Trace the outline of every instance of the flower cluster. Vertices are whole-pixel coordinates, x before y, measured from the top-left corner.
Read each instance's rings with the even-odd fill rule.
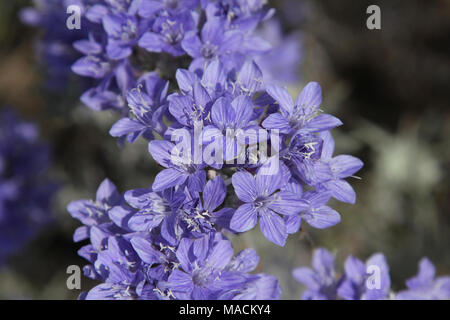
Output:
[[[90,241],[78,251],[89,263],[84,269],[85,275],[101,283],[80,297],[84,299],[279,299],[282,293],[276,277],[254,272],[259,259],[254,249],[245,249],[235,255],[228,237],[251,230],[258,225],[266,240],[283,247],[289,235],[299,232],[303,221],[313,228],[324,229],[340,223],[341,215],[327,204],[331,198],[346,203],[355,203],[357,195],[347,180],[362,168],[363,162],[350,155],[334,155],[334,141],[329,130],[343,124],[337,117],[323,113],[321,86],[315,82],[308,83],[295,100],[281,84],[298,81],[297,67],[301,57],[299,40],[293,37],[282,39],[280,28],[265,0],[41,0],[21,13],[26,23],[45,29],[39,48],[57,82],[69,76],[69,69],[86,79],[90,87],[81,97],[81,101],[94,111],[113,110],[121,117],[108,132],[120,142],[134,143],[139,137],[148,140],[148,152],[162,168],[150,187],[119,193],[113,183],[106,178],[99,186],[95,200],[77,200],[68,204],[68,212],[83,224],[74,233],[74,242]],[[392,294],[388,266],[382,254],[375,254],[365,263],[353,257],[347,258],[344,275],[337,277],[333,256],[323,248],[314,253],[313,268],[299,268],[294,271],[293,276],[308,288],[303,294],[303,299],[433,299],[450,298],[449,277],[435,278],[434,266],[426,259],[421,260],[419,275],[407,281],[408,290]],[[77,4],[82,15],[80,31],[53,27],[56,22],[65,25],[66,14],[65,7]],[[8,194],[9,184],[1,181],[2,196]],[[0,213],[0,228],[5,211],[2,205]],[[0,170],[5,171],[0,157]]]
[[[131,143],[142,136],[149,141],[149,153],[163,168],[150,188],[130,190],[120,195],[109,180],[104,181],[98,191],[96,201],[81,200],[69,204],[68,211],[85,225],[75,232],[75,242],[90,238],[91,243],[79,251],[92,264],[85,268],[86,275],[104,282],[87,293],[86,298],[153,298],[200,299],[243,298],[270,299],[279,298],[280,290],[277,280],[271,276],[248,273],[255,269],[258,259],[254,250],[245,250],[233,258],[233,249],[223,233],[240,233],[254,228],[259,221],[260,230],[268,240],[283,247],[288,236],[299,231],[302,220],[313,227],[323,229],[340,222],[340,214],[326,205],[331,197],[350,203],[355,203],[355,192],[346,180],[362,167],[360,159],[344,155],[333,157],[334,143],[329,130],[342,124],[337,118],[323,113],[319,108],[322,101],[321,86],[315,82],[309,83],[294,102],[286,89],[264,79],[274,79],[254,61],[269,52],[271,46],[254,32],[259,23],[271,16],[272,10],[265,8],[263,1],[180,1],[158,1],[104,2],[86,6],[85,17],[99,28],[93,28],[88,39],[76,42],[75,47],[84,54],[72,67],[76,73],[98,79],[99,85],[83,94],[82,101],[95,110],[118,109],[123,116],[110,130],[110,135]],[[192,57],[188,69],[179,67],[175,73],[178,90],[172,91],[169,82],[161,78],[163,60],[176,62],[175,58],[183,55]],[[145,72],[146,62],[152,60],[156,65],[156,71]]]
[[[94,79],[96,85],[84,93],[81,98],[86,105],[95,110],[112,109],[124,114],[129,112],[126,101],[127,92],[136,86],[138,79],[148,71],[153,69],[170,78],[174,66],[189,63],[189,70],[201,74],[205,66],[215,59],[222,61],[228,73],[239,69],[248,57],[260,57],[261,61],[267,61],[271,47],[269,43],[254,32],[259,23],[272,17],[273,10],[267,9],[264,1],[242,1],[168,0],[146,1],[137,0],[127,1],[85,0],[69,1],[57,0],[55,5],[63,6],[74,3],[80,7],[83,19],[81,28],[87,36],[72,42],[73,46],[82,56],[73,63],[72,70],[78,75]],[[295,69],[298,59],[290,59],[291,63],[285,70]],[[295,44],[295,40],[289,39],[289,43]]]
[[[230,241],[221,233],[213,230],[206,217],[221,225],[220,218],[228,213],[229,209],[216,210],[221,204],[225,195],[215,190],[225,183],[217,178],[209,181],[202,193],[201,202],[197,199],[187,199],[184,193],[173,189],[155,193],[151,188],[130,190],[122,194],[118,193],[113,183],[106,179],[98,188],[95,200],[78,200],[69,204],[68,209],[72,216],[80,220],[84,225],[76,230],[73,240],[80,241],[90,238],[90,243],[79,250],[79,254],[91,263],[84,268],[84,275],[103,282],[81,297],[88,299],[279,299],[281,290],[275,277],[263,274],[250,274],[257,266],[259,259],[255,251],[247,248],[234,256]]]
[[[450,300],[450,276],[435,277],[435,266],[426,258],[421,258],[418,274],[406,281],[407,289],[396,293],[392,292],[389,271],[389,267],[383,254],[379,253],[373,255],[365,262],[349,255],[344,264],[344,273],[339,278],[338,276],[333,255],[325,249],[319,248],[313,253],[312,268],[304,267],[298,268],[293,271],[293,277],[299,282],[307,287],[303,294],[302,298],[308,300],[333,300],[337,299],[358,300],[374,300],[387,299],[410,300]]]
[[[262,274],[250,274],[256,267],[259,258],[253,250],[247,249],[233,257],[233,248],[223,233],[236,234],[253,229],[258,223],[262,233],[272,243],[283,247],[289,234],[298,232],[303,221],[315,228],[323,229],[339,223],[341,215],[326,204],[332,198],[349,203],[355,203],[355,192],[345,179],[354,175],[363,165],[359,159],[346,155],[333,156],[334,142],[329,131],[342,124],[340,120],[321,111],[322,95],[320,84],[309,82],[294,101],[286,89],[278,85],[281,79],[293,79],[292,72],[299,59],[294,53],[274,64],[271,60],[281,54],[259,35],[265,33],[257,28],[272,17],[274,11],[266,6],[266,1],[224,0],[77,0],[88,27],[86,38],[75,41],[72,46],[83,55],[71,65],[76,74],[96,80],[95,86],[83,93],[81,100],[93,110],[116,110],[122,117],[110,129],[111,136],[132,143],[141,137],[149,141],[148,150],[153,158],[163,169],[148,189],[136,189],[120,194],[108,179],[99,186],[96,201],[82,200],[72,202],[67,210],[85,225],[75,230],[74,241],[91,240],[78,252],[92,264],[85,267],[85,275],[103,282],[86,294],[84,298],[195,299],[274,299],[280,297],[280,288],[275,277]],[[277,49],[294,44],[278,40]]]
[[[340,215],[326,205],[331,196],[343,202],[354,203],[356,196],[350,184],[344,180],[357,172],[363,165],[358,158],[346,155],[333,156],[334,143],[329,130],[341,124],[337,118],[320,112],[321,88],[317,83],[309,83],[302,91],[295,103],[284,88],[273,85],[264,85],[261,71],[254,61],[247,61],[234,78],[228,74],[219,60],[215,60],[206,67],[201,77],[189,70],[179,69],[176,74],[179,91],[165,97],[168,85],[154,74],[147,74],[135,89],[129,90],[127,98],[133,116],[121,118],[111,129],[110,133],[114,136],[124,138],[131,142],[142,135],[151,140],[155,132],[165,139],[149,141],[149,152],[164,169],[156,177],[152,187],[153,191],[160,192],[173,188],[179,191],[189,192],[188,197],[196,198],[195,193],[201,193],[207,185],[207,171],[214,178],[228,181],[223,188],[216,190],[225,194],[229,191],[227,187],[232,184],[235,196],[242,202],[230,220],[230,230],[242,232],[252,229],[260,218],[261,230],[268,240],[283,247],[288,234],[298,232],[302,219],[315,228],[326,228],[334,225],[340,221]],[[163,119],[169,119],[172,123],[167,127]]]
[[[251,2],[231,0],[210,1],[206,0],[122,0],[118,1],[102,0],[35,0],[35,6],[21,10],[21,19],[25,23],[43,30],[36,47],[39,57],[44,61],[50,77],[51,87],[61,87],[70,75],[70,65],[75,73],[90,80],[85,85],[93,86],[83,94],[80,100],[94,110],[112,109],[124,114],[129,112],[126,101],[127,91],[136,86],[138,79],[149,70],[155,70],[169,78],[173,76],[173,66],[188,65],[190,71],[201,74],[205,66],[215,59],[220,59],[228,72],[238,70],[248,58],[255,58],[263,68],[267,79],[293,82],[298,80],[296,74],[301,56],[299,37],[291,36],[283,40],[277,20],[271,19],[274,11],[268,8],[265,0]],[[80,29],[69,30],[65,27],[68,16],[65,9],[71,6],[77,6],[81,14],[80,21]],[[282,55],[284,61],[273,64],[273,57]],[[265,29],[257,30],[260,22],[265,22]],[[272,48],[269,39],[276,46]],[[289,53],[282,48],[290,48]]]
[[[3,110],[0,114],[0,264],[4,263],[8,257],[22,247],[45,225],[51,221],[50,206],[56,185],[50,181],[47,172],[50,156],[48,147],[39,141],[37,129],[33,124],[21,121],[11,110]]]

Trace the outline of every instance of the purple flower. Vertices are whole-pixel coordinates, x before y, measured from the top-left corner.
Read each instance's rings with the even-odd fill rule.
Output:
[[[90,108],[94,110],[99,111],[110,109],[114,109],[118,111],[123,111],[126,105],[126,93],[135,86],[135,79],[130,65],[127,60],[123,60],[115,65],[113,70],[104,76],[99,84],[83,93],[80,100]]]
[[[186,52],[181,48],[181,43],[186,33],[196,27],[190,12],[186,11],[175,16],[167,17],[163,16],[156,19],[152,28],[152,31],[147,31],[140,39],[138,45],[151,52],[166,52],[174,56],[181,56]]]
[[[265,84],[270,66],[280,70],[299,58],[294,54],[281,55],[280,63],[267,63],[267,55],[277,53],[256,31],[260,23],[270,18],[274,11],[265,6],[266,0],[132,0],[103,1],[97,0],[79,0],[90,33],[72,44],[84,56],[73,63],[72,70],[79,75],[95,79],[94,85],[81,96],[81,101],[94,110],[113,109],[123,117],[110,128],[110,135],[133,143],[141,136],[150,141],[148,149],[154,160],[163,167],[149,189],[132,189],[120,195],[111,181],[106,180],[100,185],[95,202],[85,199],[72,202],[68,207],[70,214],[85,224],[74,232],[74,241],[91,240],[78,253],[90,262],[84,269],[85,275],[101,283],[80,298],[95,299],[279,299],[282,293],[276,277],[264,274],[251,274],[259,262],[254,250],[244,250],[233,258],[233,248],[222,232],[244,232],[253,228],[259,220],[261,231],[268,240],[280,246],[284,245],[288,235],[298,232],[303,219],[314,228],[327,228],[340,222],[340,214],[326,205],[331,196],[352,203],[352,189],[343,179],[355,173],[363,165],[359,160],[345,156],[333,157],[328,130],[342,124],[336,117],[320,113],[321,89],[318,83],[309,83],[294,102],[286,90],[278,86]],[[313,270],[300,277],[311,287],[305,295],[309,298],[336,297],[339,288],[346,297],[368,298],[378,293],[363,291],[358,273],[346,273],[340,284],[335,278],[333,257],[325,251],[319,251]],[[0,200],[15,193],[14,184],[3,183]],[[252,153],[262,141],[272,144],[266,152]],[[178,87],[175,93],[159,75],[165,79],[176,78]],[[279,139],[262,128],[281,133]],[[266,62],[261,69],[255,61]],[[291,70],[281,72],[291,78]],[[275,44],[283,43],[277,34]],[[155,133],[163,139],[155,141]],[[278,139],[282,148],[275,146]],[[227,187],[233,185],[234,193]]]
[[[202,6],[205,10],[208,17],[219,17],[225,19],[227,23],[235,27],[240,27],[247,31],[251,30],[261,21],[270,18],[274,11],[270,9],[266,9],[266,1],[264,0],[249,1],[233,0],[219,0],[211,2],[207,0],[202,0]]]
[[[325,182],[321,182],[318,188],[322,190],[326,190],[330,191],[332,196],[338,200],[349,203],[355,203],[356,199],[356,194],[350,184],[344,180],[344,179],[353,175],[362,168],[363,162],[358,158],[348,155],[340,155],[333,157],[332,156],[334,149],[334,140],[329,132],[322,132],[320,135],[324,142],[321,159],[321,164],[325,163],[329,167],[331,175],[329,177]]]
[[[206,90],[210,97],[214,100],[225,95],[230,91],[231,81],[230,76],[224,68],[222,63],[217,59],[215,59],[204,68],[201,74],[181,69],[177,70],[176,76],[179,88],[183,94],[193,96],[193,89],[196,82],[200,82],[201,86]]]
[[[131,238],[130,242],[139,257],[142,261],[142,269],[145,270],[146,276],[146,282],[159,289],[154,292],[158,291],[162,298],[168,298],[170,294],[167,289],[166,281],[174,269],[178,268],[179,264],[175,254],[176,245],[172,246],[170,245],[158,236],[146,234],[145,235],[139,234],[134,234]]]
[[[264,81],[267,83],[294,84],[299,82],[299,68],[302,61],[302,46],[299,35],[295,33],[289,35],[285,38],[283,35],[281,24],[277,19],[273,18],[264,22],[260,31],[258,32],[260,36],[271,44],[272,48],[270,51],[265,54],[256,56],[255,59],[256,63],[260,66],[264,74]]]
[[[282,189],[297,196],[297,198],[303,200],[303,206],[299,214],[287,216],[285,220],[289,235],[299,230],[301,224],[301,220],[305,221],[314,228],[323,229],[333,226],[340,222],[340,214],[326,205],[330,198],[330,192],[323,192],[311,191],[303,192],[301,185],[293,179]]]
[[[177,244],[177,226],[176,221],[179,210],[185,199],[184,193],[170,188],[160,192],[154,192],[149,189],[138,189],[127,191],[124,196],[127,203],[135,209],[128,221],[127,225],[131,230],[139,232],[150,232],[155,228],[160,226],[160,232],[162,237],[169,243],[173,245]]]
[[[273,85],[268,85],[266,88],[269,95],[279,104],[280,112],[271,114],[264,121],[262,125],[268,129],[277,129],[286,134],[294,133],[299,131],[312,133],[329,130],[342,124],[340,120],[330,115],[320,113],[319,107],[322,101],[321,86],[315,82],[309,82],[301,92],[296,100],[295,104],[286,89]]]
[[[419,271],[416,276],[407,280],[406,283],[408,289],[400,292],[396,295],[396,299],[403,300],[446,300],[450,299],[450,276],[435,277],[436,270],[431,261],[426,258],[422,258],[419,263]]]
[[[299,282],[307,287],[302,296],[302,299],[309,300],[332,300],[336,299],[337,282],[336,277],[336,268],[333,254],[324,249],[320,248],[314,251],[312,263],[312,268],[304,267],[298,268],[293,271],[293,277]]]
[[[86,238],[90,238],[90,244],[86,245],[79,250],[79,255],[92,263],[84,267],[84,275],[90,278],[104,282],[92,289],[86,294],[81,294],[80,299],[156,299],[164,298],[154,291],[161,280],[167,280],[168,275],[161,272],[161,268],[166,268],[174,258],[170,246],[157,235],[140,232],[134,232],[128,225],[137,210],[131,210],[120,200],[123,196],[118,194],[116,188],[109,180],[105,180],[98,189],[96,203],[86,200],[82,200],[71,203],[68,208],[71,213],[87,225],[77,229],[74,236],[75,242]],[[145,255],[141,250],[143,246],[141,239],[151,239],[152,244],[156,245],[160,244],[160,250],[145,247]],[[127,199],[137,207],[138,197],[127,196]],[[153,255],[153,260],[149,258]]]
[[[251,274],[244,285],[234,288],[222,294],[219,299],[231,300],[229,299],[238,300],[275,300],[280,299],[282,291],[277,279],[273,276],[264,274]],[[256,252],[252,249],[245,249],[237,254],[226,267],[226,270],[234,272],[253,272],[259,263],[259,258]]]
[[[104,1],[100,0],[82,0],[83,2],[87,2],[88,7],[86,15],[90,20],[94,22],[101,23],[101,19],[105,14],[109,12],[122,13],[136,14],[140,0],[108,0]]]
[[[49,146],[40,141],[39,133],[34,123],[22,121],[10,108],[0,111],[0,267],[12,255],[17,253],[21,249],[47,225],[53,220],[51,213],[51,203],[57,187],[56,183],[51,180],[48,175],[48,170],[51,163]]]
[[[284,246],[288,234],[285,222],[279,214],[286,215],[293,215],[299,213],[306,204],[294,194],[286,190],[277,191],[283,187],[287,180],[281,166],[278,168],[275,164],[273,159],[259,170],[255,177],[248,172],[243,171],[235,173],[232,178],[232,183],[236,194],[239,199],[244,202],[236,211],[231,220],[230,228],[238,232],[244,232],[254,228],[259,217],[261,231],[268,240],[280,246]]]
[[[190,71],[181,69],[177,70],[176,77],[181,93],[173,93],[168,98],[170,113],[181,126],[191,129],[196,125],[205,126],[211,124],[211,106],[219,99],[225,97],[237,96],[239,94],[236,86],[232,86],[230,81],[223,68],[222,63],[218,60],[214,60],[205,68],[201,77]],[[245,82],[243,78],[238,79],[243,79],[243,83],[251,85],[252,81]],[[235,90],[230,93],[231,87]],[[251,76],[252,74],[245,73]]]
[[[104,38],[91,33],[88,39],[79,40],[73,43],[74,48],[81,53],[85,55],[76,61],[72,64],[72,71],[79,75],[99,79],[104,78],[112,69],[112,64],[106,55],[104,42]]]
[[[88,90],[84,92],[80,98],[81,102],[82,102],[91,109],[97,111],[109,110],[110,109],[118,110],[122,109],[125,105],[125,101],[121,98],[120,94],[117,93],[106,88],[103,82],[99,87],[95,87]]]
[[[252,60],[247,60],[242,66],[238,73],[236,81],[232,87],[232,96],[242,95],[246,95],[252,98],[256,93],[264,91],[263,75],[261,70],[257,64]],[[264,92],[259,99],[263,100],[266,96]],[[257,104],[258,99],[255,99],[254,103]],[[262,105],[265,106],[265,104]]]
[[[115,14],[107,14],[102,20],[104,29],[108,37],[108,43],[106,47],[106,50],[108,57],[114,60],[119,60],[128,57],[132,52],[132,48],[138,41],[140,35],[137,17],[123,13],[117,13]]]
[[[224,300],[280,300],[282,291],[277,279],[273,275],[259,274],[252,277],[240,288],[234,290],[230,290],[218,298]]]
[[[233,249],[230,242],[218,234],[215,234],[195,240],[185,238],[181,240],[177,250],[176,255],[180,263],[180,268],[173,271],[168,280],[168,286],[171,290],[177,299],[191,299],[200,300],[215,299],[229,291],[238,290],[244,287],[249,278],[246,272],[231,268],[226,268],[230,263],[233,264]]]
[[[115,137],[120,137],[127,136],[127,140],[132,143],[142,135],[148,140],[153,139],[153,130],[162,135],[165,130],[165,126],[162,121],[162,117],[165,110],[164,105],[168,87],[168,82],[161,79],[155,72],[144,74],[138,81],[137,87],[127,92],[127,99],[130,116],[121,119],[113,125],[110,130],[110,134]]]
[[[145,281],[145,277],[139,267],[140,260],[134,251],[130,243],[123,238],[111,236],[107,240],[107,244],[104,249],[98,252],[97,258],[94,264],[95,271],[101,276],[105,283],[99,285],[90,290],[84,299],[98,300],[111,299],[135,299],[137,295],[136,288]]]
[[[168,97],[170,114],[183,126],[191,129],[197,125],[210,122],[209,116],[212,100],[207,90],[203,87],[199,81],[195,81],[192,86],[192,94],[185,95],[176,93],[173,94]],[[186,74],[177,73],[177,77],[178,79]]]
[[[219,176],[213,179],[208,181],[203,189],[201,197],[195,192],[191,192],[187,187],[185,193],[188,194],[187,198],[182,210],[181,219],[186,230],[188,236],[196,238],[206,233],[215,232],[217,227],[229,230],[229,226],[231,218],[234,213],[234,210],[230,208],[217,209],[223,204],[227,193],[227,189],[224,180]]]
[[[183,49],[194,59],[191,64],[189,69],[195,71],[198,69],[203,70],[212,59],[219,58],[223,63],[228,64],[226,63],[234,60],[229,56],[240,49],[240,45],[243,39],[242,33],[238,30],[228,30],[225,28],[224,21],[215,17],[214,19],[210,19],[205,23],[199,37],[194,30],[186,35],[182,43]]]
[[[334,262],[334,257],[326,249],[320,248],[314,251],[313,260],[313,269],[305,267],[298,268],[293,271],[293,275],[296,280],[305,285],[307,289],[303,294],[302,299],[319,299],[334,300],[339,298],[349,300],[375,300],[392,299],[419,300],[428,299],[433,300],[446,299],[450,299],[450,277],[447,276],[435,278],[435,269],[432,263],[428,259],[424,258],[420,261],[419,268],[419,275],[406,281],[408,289],[401,291],[396,294],[391,292],[391,282],[389,272],[389,267],[383,254],[379,253],[372,255],[365,263],[351,255],[346,259],[344,267],[344,274],[339,279],[336,274],[336,268]]]
[[[195,164],[191,154],[180,154],[180,151],[177,146],[170,142],[158,140],[149,142],[149,152],[159,164],[166,168],[159,173],[158,173],[152,186],[153,191],[160,191],[172,187],[186,184],[191,191],[202,191],[206,178],[206,174],[203,168],[204,166],[199,164]]]
[[[277,279],[273,276],[262,274],[252,274],[242,286],[224,292],[218,299],[229,300],[272,300],[280,299],[281,293],[281,287],[280,287]],[[253,272],[259,263],[259,258],[256,252],[252,249],[245,249],[237,254],[226,267],[226,271],[239,272]]]
[[[281,152],[282,158],[286,164],[299,179],[309,185],[315,186],[319,182],[325,180],[330,179],[329,167],[325,165],[319,166],[323,143],[322,139],[314,134],[302,132],[299,132],[293,136],[289,143],[289,145],[285,150]]]
[[[73,218],[77,219],[85,225],[77,228],[74,234],[74,241],[77,242],[89,238],[91,230],[90,229],[91,227],[100,225],[111,221],[108,213],[111,208],[120,204],[122,199],[117,191],[116,187],[109,179],[105,179],[98,188],[95,201],[84,199],[73,201],[67,206],[67,209]]]
[[[337,291],[339,296],[348,300],[374,300],[385,299],[389,298],[391,280],[390,282],[389,267],[383,254],[374,254],[367,260],[365,264],[360,260],[351,256],[348,257],[344,264],[345,273]]]
[[[304,220],[310,225],[316,228],[321,229],[327,228],[335,225],[340,222],[340,217],[339,213],[334,210],[326,205],[326,204],[330,198],[330,194],[326,192],[306,192],[303,196],[303,200],[307,203],[308,207],[305,211],[300,214],[303,220]]]
[[[203,128],[203,143],[214,141],[218,142],[224,154],[220,155],[215,155],[221,163],[225,160],[227,161],[235,159],[241,156],[246,143],[245,138],[249,139],[253,144],[258,142],[258,131],[260,127],[251,122],[253,115],[253,105],[251,100],[246,96],[239,96],[231,101],[226,98],[219,98],[213,105],[211,109],[211,116],[212,124]],[[216,160],[208,159],[207,163],[211,165],[211,160],[218,164]]]
[[[19,15],[22,22],[32,27],[41,29],[40,35],[35,44],[35,52],[38,57],[44,63],[48,84],[48,88],[52,90],[60,90],[67,86],[71,75],[70,68],[74,61],[78,59],[80,55],[72,46],[73,43],[87,37],[87,30],[92,27],[84,17],[84,7],[80,6],[82,10],[81,23],[84,27],[80,29],[69,30],[67,27],[55,28],[56,25],[61,26],[65,26],[67,17],[66,8],[72,4],[80,5],[82,1],[72,0],[33,0],[34,7],[28,7],[20,11]]]

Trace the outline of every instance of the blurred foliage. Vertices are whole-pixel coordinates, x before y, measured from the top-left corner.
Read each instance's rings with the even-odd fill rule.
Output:
[[[366,27],[366,8],[372,1],[279,0],[273,1],[286,33],[299,29],[302,34],[304,61],[300,71],[303,83],[290,87],[295,95],[307,81],[318,81],[323,85],[324,99],[323,108],[343,120],[344,126],[333,131],[336,141],[336,152],[356,155],[366,163],[359,175],[361,179],[352,181],[358,196],[356,205],[332,203],[342,216],[342,222],[333,228],[317,231],[304,225],[300,234],[291,236],[285,248],[280,248],[263,239],[258,228],[247,234],[233,238],[237,250],[250,246],[257,250],[262,259],[258,270],[277,275],[284,290],[284,298],[297,299],[303,288],[292,279],[291,271],[295,266],[309,265],[312,249],[318,246],[324,246],[337,254],[339,266],[349,253],[364,259],[375,252],[384,252],[390,265],[394,289],[402,288],[405,279],[416,273],[418,259],[427,255],[436,265],[439,273],[450,273],[450,192],[448,183],[450,160],[450,121],[448,89],[450,70],[450,2],[445,0],[377,1],[382,10],[382,30],[369,31]],[[18,21],[17,11],[29,2],[20,0],[0,2],[0,106],[7,104],[14,106],[27,118],[38,122],[45,137],[52,146],[54,157],[53,173],[63,186],[55,204],[56,223],[14,258],[7,268],[0,270],[0,298],[48,298],[59,299],[74,298],[80,293],[66,289],[66,267],[71,264],[83,265],[84,261],[75,254],[81,245],[72,243],[71,236],[77,224],[64,210],[70,200],[93,197],[98,184],[107,176],[117,184],[120,190],[148,186],[159,169],[148,154],[144,140],[121,148],[107,133],[116,116],[108,113],[96,113],[79,104],[78,97],[82,89],[75,76],[62,93],[45,91],[44,72],[33,55],[33,38],[38,32],[25,27]],[[84,277],[81,286],[86,290],[93,284]]]

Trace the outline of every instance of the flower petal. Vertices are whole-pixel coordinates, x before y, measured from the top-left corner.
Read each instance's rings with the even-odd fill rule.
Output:
[[[158,173],[158,174],[155,178],[152,188],[154,191],[161,191],[163,190],[171,187],[180,185],[184,183],[188,177],[189,176],[175,169],[171,168],[169,169],[165,169]]]
[[[285,223],[286,227],[286,230],[288,234],[293,234],[299,231],[299,230],[301,226],[301,222],[302,220],[300,215],[290,215],[288,216],[284,216]]]
[[[282,166],[277,155],[270,157],[266,162],[258,171],[256,177],[256,186],[258,195],[268,196],[272,194],[277,190],[283,187],[286,182]]]
[[[188,55],[194,58],[201,56],[201,50],[202,44],[198,36],[194,34],[190,34],[185,36],[181,43],[182,48],[185,50]]]
[[[194,288],[194,286],[191,275],[188,274],[177,269],[175,269],[170,275],[168,280],[168,284],[171,290],[175,292],[190,293]]]
[[[227,270],[238,272],[251,272],[255,270],[259,262],[259,258],[258,255],[254,249],[248,248],[238,253],[232,260],[227,267]]]
[[[315,82],[309,82],[303,89],[299,95],[296,101],[296,105],[300,107],[301,105],[305,108],[313,108],[313,106],[316,110],[321,104],[322,100],[322,96],[321,87],[319,83]]]
[[[96,197],[96,201],[106,203],[112,206],[113,205],[119,204],[121,198],[119,194],[115,185],[108,179],[104,179],[97,190]]]
[[[138,44],[139,46],[146,49],[147,51],[154,52],[161,52],[163,47],[165,46],[165,43],[161,40],[160,35],[157,34],[152,32],[147,32],[139,39]]]
[[[263,89],[263,77],[262,73],[260,69],[253,60],[249,60],[244,63],[238,75],[238,82],[241,88],[245,94],[249,95]]]
[[[283,112],[287,115],[292,113],[294,107],[294,103],[292,98],[291,96],[286,89],[283,88],[275,85],[267,85],[266,88],[267,92],[280,106]]]
[[[130,241],[134,249],[138,255],[142,260],[144,262],[151,265],[153,264],[160,263],[165,259],[164,255],[159,251],[154,249],[151,241],[142,237],[133,237]]]
[[[111,128],[109,132],[110,135],[114,137],[119,137],[132,133],[138,132],[146,129],[146,126],[145,126],[137,121],[129,118],[122,118],[114,124]]]
[[[270,209],[278,213],[285,215],[294,215],[308,208],[308,203],[303,200],[296,194],[292,193],[288,191],[281,191],[272,196],[276,199],[270,203],[269,206]]]
[[[288,134],[291,130],[291,128],[287,119],[280,114],[278,113],[272,113],[274,114],[270,114],[262,123],[262,126],[267,129],[278,129],[281,133]]]
[[[307,124],[301,129],[311,132],[317,132],[329,130],[334,128],[343,124],[342,121],[335,117],[331,115],[327,114],[321,114],[307,122]]]
[[[222,97],[218,99],[217,99],[215,103],[213,105],[211,109],[211,118],[214,124],[220,129],[224,129],[230,121],[231,119],[229,110],[231,109],[230,103],[228,99]]]
[[[423,287],[428,285],[433,281],[435,274],[435,268],[434,266],[429,259],[425,258],[422,258],[419,263],[419,270],[418,274],[414,277],[407,280],[406,283],[409,289],[415,289]]]
[[[335,157],[331,160],[330,164],[332,171],[337,173],[337,178],[342,179],[351,176],[361,169],[364,163],[359,159],[355,157],[348,155],[340,155]]]
[[[225,183],[222,177],[218,176],[212,180],[208,181],[203,191],[203,206],[207,211],[212,212],[223,203],[227,192]]]
[[[207,259],[208,265],[216,269],[222,269],[230,262],[234,252],[230,241],[226,240],[222,240],[215,244],[210,253]]]
[[[335,144],[334,140],[330,132],[328,131],[323,131],[319,133],[319,137],[323,140],[321,159],[325,160],[329,160],[331,159],[334,152]]]
[[[231,229],[237,232],[244,232],[254,228],[257,222],[257,218],[258,214],[252,204],[247,203],[240,206],[235,212],[231,220],[230,225]]]
[[[252,174],[242,171],[244,172],[239,172],[235,173],[232,177],[232,183],[236,194],[239,199],[245,202],[252,202],[257,196],[256,182]]]
[[[320,289],[320,285],[317,280],[316,275],[314,271],[307,267],[301,267],[293,270],[292,274],[295,279],[300,283],[304,285],[309,289],[312,290],[317,291]]]
[[[376,300],[388,298],[390,289],[391,283],[389,272],[389,267],[385,257],[382,253],[378,253],[371,256],[366,262],[366,270],[369,274],[368,275],[369,277],[366,281],[367,292],[364,295],[364,299],[371,300]],[[378,267],[380,272],[380,273],[375,276],[380,276],[380,284],[379,289],[375,287],[371,289],[367,286],[367,282],[376,271],[372,270],[374,266]]]
[[[181,239],[178,247],[176,252],[176,256],[180,264],[184,271],[189,272],[192,270],[192,262],[194,258],[191,249],[192,244],[192,240],[187,238],[182,238],[184,239]]]
[[[178,85],[178,86],[184,93],[188,93],[192,91],[195,82],[199,81],[199,80],[198,76],[194,73],[184,69],[178,69],[176,72],[176,77]]]
[[[248,96],[241,95],[237,97],[231,102],[231,105],[234,110],[235,118],[234,116],[233,122],[235,126],[235,128],[243,128],[247,125],[251,118],[253,114],[253,106],[252,102]]]
[[[168,141],[162,140],[154,140],[149,142],[148,148],[149,152],[152,156],[156,162],[157,162],[161,165],[167,168],[171,162],[171,157],[172,149],[174,148],[174,144]]]
[[[341,219],[339,213],[327,206],[323,206],[318,208],[314,208],[314,210],[309,211],[308,214],[302,215],[302,219],[306,221],[310,225],[315,228],[322,229],[330,227],[335,225],[339,223]]]
[[[260,227],[261,231],[268,240],[280,246],[284,246],[286,241],[287,235],[286,228],[284,220],[280,216],[269,209],[267,209],[261,213],[260,218]]]
[[[331,191],[331,195],[338,200],[344,202],[354,204],[356,201],[356,194],[354,190],[349,183],[344,180],[331,180],[324,183],[323,182],[323,186],[328,190]]]

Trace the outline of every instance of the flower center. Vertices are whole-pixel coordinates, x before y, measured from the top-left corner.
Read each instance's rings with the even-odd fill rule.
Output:
[[[314,135],[310,134],[301,134],[303,135],[298,135],[294,137],[290,144],[289,149],[288,156],[289,156],[297,160],[313,159],[316,160],[320,159],[322,150],[323,143],[322,139]]]
[[[122,24],[121,32],[120,33],[119,37],[121,41],[126,42],[127,42],[137,37],[137,27],[135,23],[135,22],[130,19],[126,19],[126,22]]]
[[[205,267],[194,270],[192,279],[194,284],[195,285],[199,287],[204,287],[211,283],[213,280],[214,274],[213,276],[213,272],[212,268]]]
[[[265,196],[258,196],[254,201],[254,205],[256,209],[260,209],[266,207],[271,202],[270,198],[269,198]]]
[[[178,23],[175,21],[167,20],[166,22],[162,24],[162,35],[164,36],[165,40],[168,44],[174,45],[178,43],[183,39],[184,35],[184,29],[182,24]]]
[[[201,49],[201,55],[206,59],[210,59],[214,57],[216,52],[218,48],[218,46],[212,44],[208,41],[205,43],[204,43]]]

